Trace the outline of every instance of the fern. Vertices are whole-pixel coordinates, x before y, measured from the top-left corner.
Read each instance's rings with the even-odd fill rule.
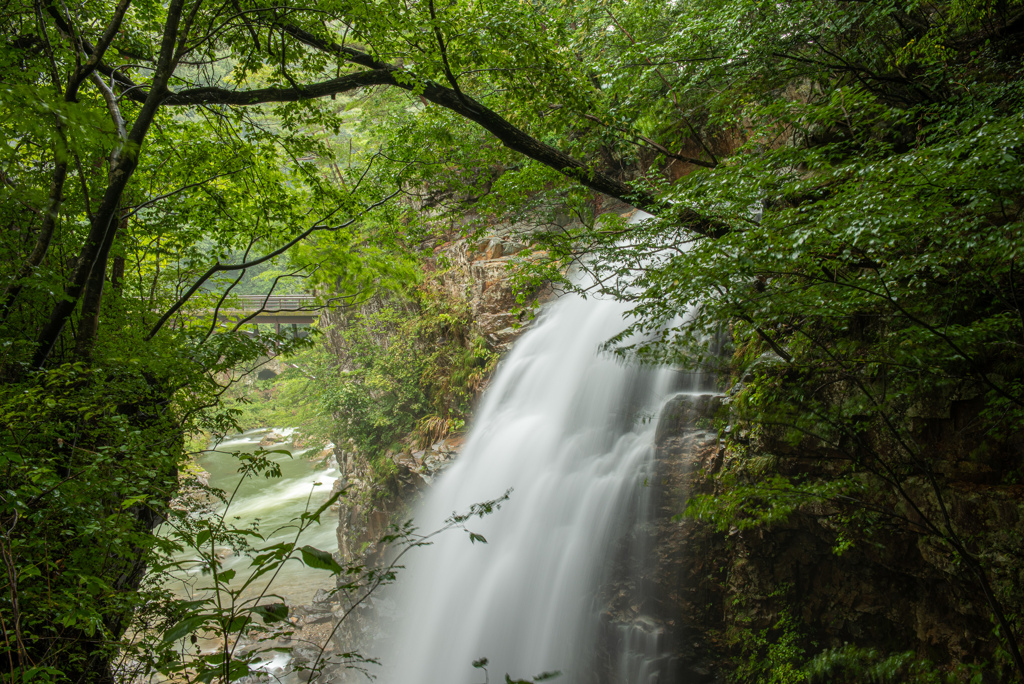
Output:
[[[968,681],[981,683],[981,675],[963,668],[953,673],[942,673],[931,661],[918,657],[913,651],[885,654],[874,648],[862,648],[848,644],[841,647],[824,650],[809,661],[804,668],[808,684],[836,684],[843,683],[872,684],[943,684],[966,681],[965,675],[975,675]]]

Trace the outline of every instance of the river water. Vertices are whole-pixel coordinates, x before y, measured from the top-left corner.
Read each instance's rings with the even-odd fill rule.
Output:
[[[339,472],[332,458],[326,468],[310,459],[309,449],[295,447],[296,432],[290,428],[262,428],[227,437],[216,443],[197,462],[210,475],[209,484],[230,494],[238,487],[226,516],[226,524],[236,528],[252,528],[255,524],[267,540],[253,545],[262,546],[295,540],[295,531],[291,525],[304,511],[317,509],[329,496]],[[274,579],[270,590],[286,599],[290,605],[309,603],[317,589],[334,587],[333,577],[325,571],[307,568],[294,559]],[[237,454],[257,452],[261,442],[270,432],[282,436],[283,440],[263,448],[275,451],[267,456],[280,466],[282,476],[278,478],[251,477],[241,481]],[[337,514],[326,510],[319,524],[307,529],[298,542],[299,547],[307,544],[332,553],[337,551]],[[235,555],[225,548],[218,551],[223,559],[222,570],[236,570],[236,577],[229,583],[232,588],[238,588],[251,573],[248,559],[243,555]],[[192,591],[209,585],[209,578],[192,571]],[[258,595],[268,584],[262,578],[247,591],[247,595]],[[217,515],[225,515],[225,505],[216,508]],[[186,553],[179,558],[183,561],[189,557]]]

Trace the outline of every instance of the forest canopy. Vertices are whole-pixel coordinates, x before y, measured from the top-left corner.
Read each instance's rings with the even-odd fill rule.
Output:
[[[532,216],[538,224],[565,213],[576,220],[529,236],[535,250],[526,277],[564,283],[570,265],[593,272],[593,288],[634,303],[632,327],[646,342],[619,350],[645,361],[714,366],[734,391],[730,411],[793,444],[810,439],[831,449],[845,498],[893,496],[957,563],[991,610],[1008,662],[1024,673],[1018,644],[1024,603],[1001,558],[1022,559],[1019,538],[975,544],[950,513],[956,494],[929,457],[929,443],[914,423],[923,401],[969,407],[971,452],[1001,485],[1023,481],[1017,445],[1024,420],[1024,278],[1021,274],[1024,3],[1019,0],[728,0],[533,2],[490,0],[269,3],[246,0],[99,1],[0,0],[0,225],[0,416],[4,429],[0,547],[8,570],[0,597],[4,680],[109,681],[128,623],[144,601],[136,590],[157,543],[150,531],[175,493],[188,432],[231,429],[215,373],[256,361],[266,347],[212,315],[262,272],[263,293],[309,290],[353,301],[378,288],[400,291],[421,279],[417,258],[439,226],[478,227]],[[655,216],[639,225],[601,216],[612,198]],[[844,468],[869,470],[875,490],[859,494]],[[726,336],[728,355],[708,355],[708,336]]]

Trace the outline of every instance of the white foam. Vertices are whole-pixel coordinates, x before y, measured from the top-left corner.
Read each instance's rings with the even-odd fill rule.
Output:
[[[415,516],[422,531],[437,529],[452,512],[515,489],[501,510],[483,519],[470,519],[466,527],[486,537],[488,544],[471,544],[464,533],[443,534],[432,546],[414,551],[398,580],[395,635],[382,658],[386,668],[381,680],[390,684],[477,684],[483,676],[471,663],[482,656],[490,659],[490,677],[529,677],[546,671],[561,670],[563,684],[590,681],[600,622],[596,591],[608,568],[609,551],[637,519],[647,490],[641,485],[652,464],[654,421],[641,419],[654,413],[669,396],[674,374],[669,369],[643,370],[598,351],[603,342],[624,328],[625,305],[607,300],[565,297],[545,311],[535,327],[519,340],[491,383],[459,460],[438,479]]]

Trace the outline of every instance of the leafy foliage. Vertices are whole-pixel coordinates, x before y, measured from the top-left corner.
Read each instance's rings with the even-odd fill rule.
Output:
[[[936,669],[933,664],[911,652],[884,655],[875,649],[864,649],[847,645],[839,648],[827,649],[810,660],[804,669],[808,682],[869,682],[873,684],[884,684],[899,682],[927,683],[956,682],[967,681],[974,684],[984,681],[981,672],[971,672],[971,668],[961,666],[953,672],[944,673]]]
[[[315,430],[343,448],[351,447],[365,458],[376,476],[385,480],[393,473],[394,465],[386,454],[413,434],[422,446],[463,428],[473,402],[498,359],[481,338],[474,335],[468,305],[443,294],[435,280],[427,280],[415,292],[413,301],[404,301],[397,295],[381,296],[326,332],[332,348],[297,360],[307,372],[293,372],[281,381],[299,386],[313,406]]]
[[[0,225],[0,370],[7,474],[13,484],[0,501],[8,561],[29,574],[20,586],[9,576],[1,599],[13,680],[26,674],[105,682],[128,615],[138,608],[134,584],[154,542],[147,529],[173,494],[183,432],[229,429],[236,414],[220,409],[215,373],[258,361],[266,347],[211,314],[261,273],[269,289],[304,282],[353,303],[365,303],[377,286],[412,294],[422,324],[399,296],[346,331],[351,367],[326,371],[322,415],[352,417],[342,435],[379,460],[393,441],[416,425],[425,440],[458,426],[492,358],[466,331],[464,312],[416,286],[414,259],[438,223],[471,205],[470,228],[544,211],[551,229],[536,237],[539,277],[563,281],[569,265],[594,272],[600,290],[633,303],[635,345],[623,352],[687,366],[717,363],[704,341],[726,332],[735,354],[720,370],[734,380],[731,408],[736,425],[756,425],[760,450],[812,449],[823,456],[812,479],[781,479],[766,468],[744,469],[729,516],[764,522],[793,511],[801,490],[813,500],[851,495],[894,519],[913,517],[985,595],[1019,671],[1020,587],[1000,579],[1000,558],[1021,558],[1019,539],[991,547],[947,514],[959,498],[947,464],[970,463],[998,487],[1024,480],[1018,443],[1024,411],[1020,256],[1022,200],[1020,0],[852,1],[507,2],[238,3],[228,10],[208,0],[59,4],[9,1],[0,33]],[[605,203],[600,191],[658,215],[640,226],[595,219]],[[964,453],[936,455],[928,429],[952,410]],[[76,532],[98,543],[77,554],[66,545]],[[868,473],[864,490],[847,488],[852,473]]]
[[[1021,74],[1020,3],[985,3],[797,2],[638,3],[625,10],[598,2],[585,8],[608,21],[607,31],[575,34],[605,55],[612,50],[633,68],[609,79],[602,130],[665,142],[658,158],[638,153],[632,167],[667,203],[703,217],[697,222],[665,210],[636,228],[613,219],[542,237],[555,264],[578,258],[602,291],[633,303],[633,325],[615,341],[623,354],[691,367],[715,364],[727,379],[733,457],[715,495],[692,501],[689,510],[727,527],[778,523],[798,509],[838,512],[838,549],[887,525],[929,537],[948,555],[950,572],[976,597],[978,613],[992,616],[1020,673],[1024,667],[1019,651],[1021,587],[1008,568],[1024,557],[1024,548],[995,530],[983,531],[966,516],[965,480],[982,473],[986,487],[1019,483],[1024,462],[1019,446],[1024,406],[1020,249],[1024,243]],[[733,357],[715,358],[706,341],[727,336]],[[597,130],[580,138],[599,148]]]
[[[738,638],[741,642],[742,655],[739,666],[733,676],[735,682],[755,682],[759,684],[794,684],[807,681],[807,676],[800,668],[805,652],[801,644],[804,640],[800,632],[800,622],[790,613],[783,609],[772,627],[760,631],[746,630]]]
[[[120,636],[136,612],[147,608],[149,594],[134,591],[158,543],[149,531],[156,517],[165,513],[167,500],[176,487],[176,465],[181,457],[182,443],[160,389],[135,376],[99,372],[80,365],[62,366],[35,374],[29,382],[4,388],[0,402],[2,423],[7,439],[0,462],[5,486],[0,502],[0,544],[6,569],[0,600],[3,631],[9,638],[8,654],[38,664],[24,676],[59,680],[75,672],[90,671],[121,653]],[[132,412],[118,408],[124,402],[131,402]]]
[[[346,493],[344,489],[327,496],[315,510],[307,510],[279,530],[264,530],[258,523],[242,528],[231,525],[231,508],[238,486],[233,493],[209,491],[227,504],[217,515],[202,515],[180,510],[169,516],[163,551],[155,565],[165,595],[178,584],[188,590],[188,600],[169,601],[170,610],[156,649],[147,638],[142,674],[179,678],[188,682],[229,682],[259,673],[264,665],[278,653],[291,654],[295,628],[288,619],[291,607],[272,590],[274,581],[287,563],[296,562],[331,575],[336,583],[330,594],[340,600],[340,612],[324,642],[314,644],[318,654],[311,663],[293,661],[291,669],[313,681],[330,664],[360,670],[377,661],[335,648],[334,635],[349,616],[377,589],[394,581],[405,553],[430,543],[435,536],[452,529],[463,529],[472,539],[481,537],[465,528],[469,520],[489,514],[500,507],[510,494],[474,505],[461,514],[453,514],[440,529],[420,534],[410,521],[391,527],[379,542],[392,550],[391,562],[372,567],[359,561],[339,561],[335,555],[309,545],[299,545],[304,533]],[[280,477],[280,469],[267,452],[259,451],[254,454],[240,454],[239,485],[248,477]],[[247,573],[224,568],[221,550],[229,548],[249,559]],[[288,533],[285,541],[272,542],[282,531]]]

